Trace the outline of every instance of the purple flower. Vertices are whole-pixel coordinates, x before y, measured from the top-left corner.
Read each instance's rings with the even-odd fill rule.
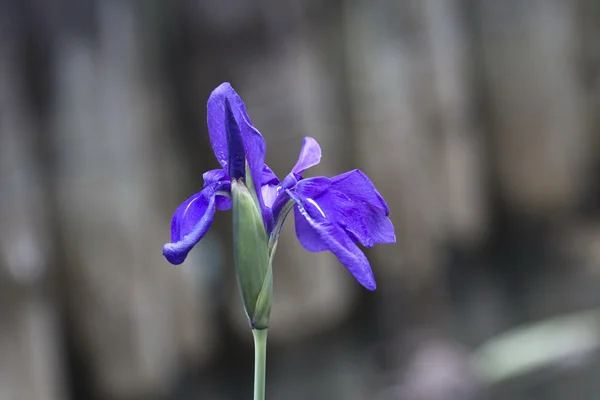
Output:
[[[228,83],[223,83],[211,93],[208,103],[208,125],[211,143],[216,157],[223,168],[209,171],[204,174],[204,189],[181,204],[173,216],[171,228],[171,242],[164,245],[163,253],[170,263],[181,264],[193,246],[205,235],[213,221],[216,209],[225,210],[231,208],[231,180],[245,180],[249,187],[255,188],[256,197],[268,238],[269,255],[274,251],[281,228],[286,217],[293,207],[296,227],[296,234],[303,247],[312,252],[330,250],[357,280],[366,288],[372,290],[376,288],[375,280],[368,261],[358,244],[369,248],[378,243],[395,243],[394,227],[388,217],[389,209],[385,201],[365,174],[358,169],[331,178],[323,177],[303,178],[303,172],[320,162],[321,150],[317,142],[308,136],[304,139],[298,161],[290,173],[281,182],[264,162],[266,146],[263,138],[252,124],[242,100]]]

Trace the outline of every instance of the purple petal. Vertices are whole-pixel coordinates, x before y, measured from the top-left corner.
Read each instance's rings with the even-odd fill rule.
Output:
[[[305,197],[298,193],[287,190],[289,196],[296,202],[298,211],[304,218],[310,227],[321,240],[323,247],[335,254],[340,261],[357,280],[366,288],[373,291],[376,287],[374,276],[366,257],[340,226],[329,220],[325,217],[322,211],[313,200]],[[302,229],[303,233],[307,233],[305,225]]]
[[[295,229],[298,240],[305,249],[312,252],[318,252],[328,250],[328,248],[319,235],[313,228],[301,212],[297,205],[294,209]]]
[[[262,185],[261,192],[265,206],[271,208],[277,198],[280,189],[278,185],[267,184],[263,186]]]
[[[229,178],[228,174],[222,169],[216,169],[205,172],[203,175],[204,183],[204,187],[213,185],[218,182],[220,186],[219,187],[219,191],[223,191],[229,193],[230,189],[230,185]],[[227,210],[231,208],[231,200],[229,197],[220,195],[216,193],[215,203],[218,210],[223,211]]]
[[[394,228],[388,217],[380,210],[373,207],[366,203],[358,202],[346,194],[337,190],[331,189],[326,194],[315,200],[329,218],[335,221],[354,237],[356,241],[367,247],[372,247],[377,243],[394,243],[396,240],[394,232]]]
[[[347,189],[349,193],[344,193],[339,190],[334,189],[334,178],[330,179],[323,177],[317,177],[299,181],[295,191],[311,201],[325,214],[326,218],[342,227],[358,242],[367,247],[372,247],[378,243],[392,243],[396,241],[393,225],[382,209],[371,205],[363,200],[367,197],[363,195],[364,186],[336,185],[335,187]],[[304,237],[309,235],[296,231],[300,240],[307,242],[311,239]],[[349,182],[349,178],[341,182]],[[382,204],[377,201],[377,205]]]
[[[346,194],[358,202],[364,202],[384,212],[386,216],[389,215],[389,208],[387,204],[368,177],[361,171],[357,169],[345,173],[331,178],[331,182],[332,188]]]
[[[244,142],[242,136],[239,125],[234,116],[229,99],[225,96],[225,120],[228,150],[228,170],[230,179],[235,179],[246,178],[246,158]]]
[[[262,176],[262,185],[278,185],[280,182],[278,178],[272,170],[265,164],[264,164]]]
[[[315,198],[321,195],[331,188],[331,180],[326,177],[314,177],[300,180],[297,184],[296,191],[300,192],[304,196],[308,198]]]
[[[255,188],[260,193],[266,147],[265,141],[257,129],[253,127],[242,100],[234,90],[229,83],[223,83],[212,92],[208,101],[207,109],[207,119],[210,139],[216,157],[224,169],[228,170],[228,157],[227,127],[230,122],[227,117],[229,109],[242,137],[246,158]],[[259,202],[263,211],[263,215],[268,214],[263,205],[262,196],[258,193]],[[229,107],[225,106],[228,101]]]
[[[321,149],[316,140],[310,137],[305,137],[303,142],[298,161],[291,172],[299,177],[304,171],[313,166],[319,164],[321,157]]]
[[[207,105],[207,121],[210,140],[215,156],[223,168],[227,171],[228,159],[227,125],[225,100],[228,99],[231,105],[231,99],[238,96],[229,83],[223,83],[213,90],[209,97]]]
[[[204,186],[205,187],[220,181],[228,181],[230,180],[225,170],[223,169],[213,169],[215,170],[210,170],[206,172],[203,174]]]
[[[224,211],[228,210],[232,207],[232,203],[230,198],[225,196],[221,196],[217,195],[215,199],[215,202],[216,206],[219,211]]]
[[[289,173],[286,177],[282,183],[278,187],[277,194],[275,199],[271,207],[273,219],[277,221],[280,217],[280,214],[284,208],[285,204],[290,200],[289,196],[285,190],[295,188],[298,182],[293,173]]]
[[[344,217],[344,229],[352,234],[358,242],[367,247],[372,247],[376,244],[396,243],[396,239],[394,227],[392,223],[388,217],[382,213],[366,205],[363,205],[358,208],[360,217],[355,219]]]
[[[263,168],[261,193],[265,207],[272,208],[280,190],[279,187],[280,181],[270,168],[265,164]]]
[[[201,240],[208,230],[214,218],[215,212],[215,184],[204,189],[183,202],[176,211],[173,217],[171,227],[171,239],[172,243],[165,244],[163,248],[163,254],[170,263],[177,265],[182,263],[193,246]]]
[[[287,189],[292,189],[299,185],[304,187],[308,197],[312,197],[327,189],[331,183],[328,178],[322,177],[306,179],[301,179],[300,175],[305,169],[317,164],[320,160],[321,152],[319,145],[314,139],[307,137],[304,140],[303,145],[298,162],[292,171],[284,179],[279,186],[279,192],[272,206],[273,216],[275,219],[279,219],[279,214],[283,207],[288,202],[289,198],[286,192]]]

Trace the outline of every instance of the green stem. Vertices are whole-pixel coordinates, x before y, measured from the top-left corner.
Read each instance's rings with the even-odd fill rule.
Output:
[[[265,400],[265,388],[266,366],[266,355],[267,333],[267,329],[259,330],[253,330],[255,350],[255,367],[254,390],[254,400]]]

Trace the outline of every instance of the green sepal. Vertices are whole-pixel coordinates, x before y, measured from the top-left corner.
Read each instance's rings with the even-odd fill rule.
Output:
[[[238,282],[244,306],[253,329],[266,329],[269,325],[272,296],[272,273],[270,262],[268,240],[257,198],[252,186],[248,187],[243,179],[234,180],[231,183],[233,223],[234,256]],[[251,182],[251,178],[247,167],[247,181]]]

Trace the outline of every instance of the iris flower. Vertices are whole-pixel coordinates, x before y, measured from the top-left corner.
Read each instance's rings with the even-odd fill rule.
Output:
[[[371,247],[379,243],[395,243],[394,227],[388,217],[389,211],[388,205],[366,175],[357,169],[329,178],[324,176],[304,178],[305,171],[320,162],[321,150],[314,138],[306,137],[303,142],[298,160],[288,175],[281,181],[264,162],[266,147],[263,137],[253,125],[246,111],[244,103],[229,83],[223,83],[212,92],[208,101],[207,118],[210,141],[216,157],[222,168],[208,171],[204,175],[204,188],[182,203],[174,213],[171,226],[171,242],[164,245],[163,254],[171,264],[181,264],[191,249],[204,237],[213,221],[216,210],[229,210],[232,205],[231,196],[232,180],[247,179],[246,185],[254,187],[268,241],[269,255],[274,252],[283,223],[293,208],[296,235],[304,248],[312,252],[331,251],[364,288],[371,290],[376,288],[375,279],[368,260],[359,246]]]

